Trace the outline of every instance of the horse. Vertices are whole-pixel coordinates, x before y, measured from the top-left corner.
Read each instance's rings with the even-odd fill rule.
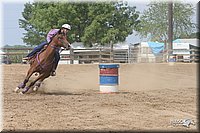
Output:
[[[70,44],[66,38],[66,35],[60,31],[57,31],[59,32],[55,35],[54,36],[51,41],[45,49],[45,50],[42,51],[37,53],[33,58],[31,64],[30,62],[30,67],[25,78],[23,82],[18,85],[14,91],[17,93],[20,90],[18,89],[22,89],[24,90],[19,93],[21,94],[25,94],[31,87],[35,85],[35,86],[33,89],[33,91],[37,91],[44,79],[48,78],[53,68],[54,62],[54,58],[55,52],[60,50],[61,47],[65,47],[63,48],[68,49],[70,48]],[[35,80],[33,80],[27,87],[26,85],[33,73],[37,73],[35,72],[39,73]]]

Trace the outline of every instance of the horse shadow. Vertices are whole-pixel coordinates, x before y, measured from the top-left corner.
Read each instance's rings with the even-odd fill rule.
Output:
[[[83,93],[79,93],[67,92],[37,92],[35,93],[40,93],[42,95],[83,95]]]

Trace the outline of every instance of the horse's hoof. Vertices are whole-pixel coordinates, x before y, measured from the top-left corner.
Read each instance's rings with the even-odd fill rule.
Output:
[[[18,93],[21,95],[24,95],[24,93],[22,92]]]
[[[37,86],[36,85],[33,89],[33,91],[37,91],[39,87]]]
[[[24,88],[26,86],[24,85],[26,84],[22,83],[18,86],[19,90],[20,88]]]
[[[18,93],[18,92],[20,88],[18,87],[16,87],[14,91],[14,92]]]

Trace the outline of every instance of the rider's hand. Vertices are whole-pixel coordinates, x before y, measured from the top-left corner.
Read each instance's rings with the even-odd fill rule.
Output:
[[[68,47],[68,49],[71,49],[71,44],[69,44]]]
[[[44,49],[46,49],[48,45],[44,45]]]
[[[61,47],[61,50],[65,50],[67,48]]]

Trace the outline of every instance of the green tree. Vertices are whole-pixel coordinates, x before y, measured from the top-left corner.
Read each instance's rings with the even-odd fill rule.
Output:
[[[82,38],[83,42],[84,42],[90,45],[94,43],[98,43],[102,45],[107,44],[112,42],[113,43],[125,41],[126,37],[130,34],[132,34],[132,30],[134,29],[139,22],[138,17],[139,17],[139,13],[135,11],[135,7],[130,7],[123,3],[117,3],[109,4],[105,3],[101,3],[90,7],[88,15],[91,19],[91,23],[85,30],[84,35]]]
[[[189,35],[180,35],[180,38],[189,38],[187,39],[192,38],[196,38],[200,39],[200,37],[199,32],[195,32],[197,33],[192,33]]]
[[[143,37],[147,38],[152,41],[155,41],[164,42],[168,40],[168,3],[164,2],[151,2],[148,6],[150,7],[146,10],[145,10],[143,16],[142,14],[140,19],[141,23],[138,26],[138,33]],[[187,36],[191,34],[195,30],[196,26],[195,24],[191,22],[191,18],[194,13],[194,7],[190,4],[177,3],[173,3],[173,41],[181,36]]]
[[[68,23],[72,26],[72,30],[69,32],[68,37],[69,41],[72,43],[75,41],[82,41],[85,45],[90,46],[95,43],[98,43],[102,45],[112,42],[124,41],[127,36],[132,33],[132,31],[136,26],[140,22],[138,21],[139,13],[135,11],[135,7],[130,7],[126,5],[115,2],[103,2],[99,3],[95,2],[74,2],[69,3],[59,2],[52,2],[48,3],[42,2],[35,2],[31,4],[26,2],[24,10],[22,14],[24,18],[19,20],[21,29],[22,27],[27,31],[23,39],[26,44],[33,45],[37,45],[40,41],[44,41],[49,30],[53,28],[60,28],[61,24]]]
[[[28,45],[35,45],[39,44],[39,42],[45,39],[45,37],[40,35],[40,32],[35,29],[33,25],[30,21],[33,15],[32,13],[33,13],[32,11],[34,7],[35,6],[29,3],[27,3],[23,6],[25,6],[24,11],[23,10],[22,15],[24,19],[19,19],[19,22],[20,28],[23,28],[28,32],[24,33],[24,37],[22,38],[25,44],[26,43]]]

